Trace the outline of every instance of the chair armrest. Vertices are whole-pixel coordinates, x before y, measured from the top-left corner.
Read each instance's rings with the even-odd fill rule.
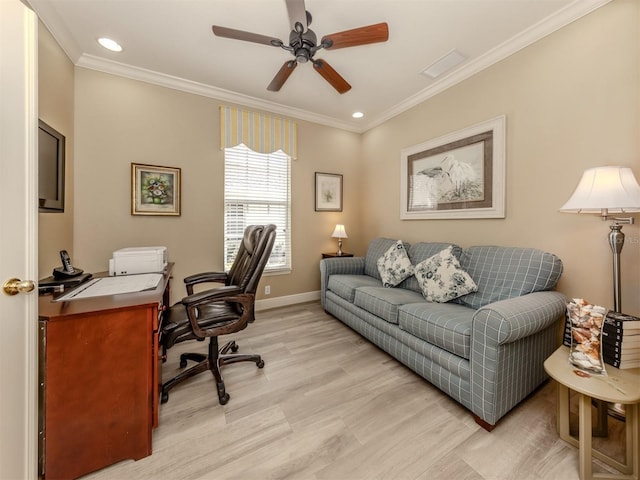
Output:
[[[506,344],[534,334],[539,331],[543,330],[558,321],[559,317],[564,314],[566,307],[566,297],[559,292],[551,291],[535,292],[525,295],[492,303],[478,309],[474,315],[472,337],[479,336],[494,344]]]
[[[255,299],[255,294],[242,293],[241,287],[237,286],[225,286],[190,295],[182,299],[181,303],[185,305],[188,319],[191,325],[193,332],[196,337],[201,338],[222,335],[234,332],[244,328],[249,322],[253,320]],[[235,303],[241,305],[238,309],[238,316],[224,317],[219,318],[218,314],[214,314],[213,319],[220,319],[213,325],[203,329],[200,325],[207,324],[206,310],[201,310],[198,317],[198,307],[220,302],[229,303]],[[241,324],[240,328],[237,324]]]
[[[242,293],[241,287],[232,285],[207,290],[186,296],[181,301],[187,308],[196,307],[206,303],[217,301],[223,301],[227,299],[227,297]]]
[[[189,295],[193,294],[193,286],[197,284],[204,283],[209,283],[213,282],[218,283],[225,283],[227,278],[227,272],[203,272],[197,274],[191,275],[184,278],[184,282],[186,286],[187,292]]]

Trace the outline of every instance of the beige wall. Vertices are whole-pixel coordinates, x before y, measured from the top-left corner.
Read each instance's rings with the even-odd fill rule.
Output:
[[[185,293],[181,283],[184,276],[201,271],[223,269],[223,153],[219,147],[219,101],[77,67],[75,94],[76,152],[75,261],[89,271],[106,271],[111,252],[122,247],[160,245],[167,246],[170,260],[175,262],[174,298],[179,298]],[[292,162],[292,274],[263,277],[262,284],[271,286],[271,298],[312,292],[319,289],[319,261],[321,252],[337,248],[330,236],[336,223],[344,223],[354,232],[359,218],[358,161],[360,154],[360,135],[304,122],[299,122],[299,159]],[[134,216],[130,214],[130,166],[132,162],[182,168],[182,215],[178,217]],[[314,171],[344,174],[345,210],[340,213],[314,212]]]
[[[584,169],[602,165],[623,165],[632,167],[640,180],[639,118],[640,64],[640,6],[635,0],[615,1],[460,84],[368,132],[363,137],[362,148],[363,218],[361,235],[368,237],[385,236],[410,240],[435,240],[455,242],[463,246],[490,244],[537,247],[557,254],[563,260],[565,269],[558,289],[570,297],[580,297],[612,307],[612,255],[607,239],[609,227],[596,216],[559,213],[559,209],[571,195]],[[506,218],[481,220],[399,220],[400,150],[494,117],[503,114],[507,117]],[[640,225],[625,225],[626,242],[622,255],[623,287],[622,305],[625,312],[640,315]]]
[[[606,239],[609,228],[595,216],[562,214],[557,210],[570,196],[583,170],[593,166],[618,164],[631,166],[640,179],[640,95],[640,7],[635,0],[617,0],[443,93],[361,135],[299,121],[299,160],[292,162],[293,273],[263,278],[272,288],[271,298],[304,294],[319,289],[318,262],[320,252],[335,250],[335,239],[329,238],[335,223],[345,223],[349,236],[343,250],[363,254],[370,239],[380,235],[409,240],[442,240],[466,246],[477,244],[531,246],[554,252],[564,260],[565,272],[558,288],[569,296],[582,296],[599,304],[611,305],[611,253]],[[220,269],[222,264],[222,153],[219,149],[218,101],[81,68],[75,68],[75,171],[75,203],[73,246],[74,262],[89,271],[105,270],[112,251],[126,246],[167,245],[171,260],[176,262],[174,298],[182,296],[181,280],[185,275],[206,269]],[[399,221],[400,150],[502,114],[507,116],[506,219]],[[182,217],[143,217],[130,215],[130,162],[182,167]],[[640,314],[640,225],[624,226],[627,239],[623,254],[623,308],[629,313]],[[314,212],[313,176],[316,171],[344,174],[344,212],[337,213]],[[54,250],[69,246],[68,228],[46,225],[41,231],[41,252],[45,234],[56,237]],[[68,72],[68,62],[61,61],[59,49],[51,49],[41,41],[41,56],[52,56],[53,72]],[[57,107],[68,122],[70,100]],[[73,76],[57,90],[68,92]]]
[[[73,258],[73,220],[74,190],[73,186],[74,158],[73,98],[74,94],[74,66],[44,26],[40,22],[39,27],[38,84],[38,102],[39,118],[66,136],[65,203],[64,213],[39,213],[39,279],[50,275],[54,267],[60,265],[59,250],[66,249]]]

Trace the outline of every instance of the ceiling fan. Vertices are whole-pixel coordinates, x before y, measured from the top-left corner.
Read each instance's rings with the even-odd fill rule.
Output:
[[[351,85],[324,60],[314,58],[315,53],[321,49],[328,50],[388,41],[388,23],[380,23],[335,33],[322,37],[320,43],[317,42],[317,37],[314,31],[308,28],[312,20],[311,14],[306,10],[304,0],[285,0],[292,30],[289,35],[289,44],[287,45],[280,39],[254,33],[213,25],[212,30],[216,36],[279,47],[291,53],[295,58],[284,63],[267,88],[270,91],[278,92],[299,63],[311,62],[315,70],[341,94],[351,90]]]

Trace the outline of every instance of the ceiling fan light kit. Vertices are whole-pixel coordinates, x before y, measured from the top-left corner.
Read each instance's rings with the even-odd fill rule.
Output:
[[[388,26],[385,22],[340,32],[324,36],[318,44],[315,32],[308,28],[312,21],[312,15],[306,10],[304,0],[286,0],[287,9],[292,29],[289,35],[289,44],[287,45],[280,39],[254,33],[213,25],[212,30],[216,36],[262,44],[281,48],[291,53],[295,58],[284,63],[268,86],[267,90],[276,92],[280,90],[298,64],[311,62],[315,70],[337,91],[341,94],[345,93],[351,89],[351,85],[334,69],[325,60],[313,58],[317,51],[351,47],[388,41]]]

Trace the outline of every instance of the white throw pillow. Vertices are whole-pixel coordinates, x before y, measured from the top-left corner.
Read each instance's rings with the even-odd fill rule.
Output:
[[[471,277],[461,268],[458,260],[452,252],[452,245],[437,254],[427,259],[415,266],[415,275],[426,301],[444,303],[469,293],[477,291],[477,286]]]
[[[399,284],[404,280],[414,274],[414,267],[410,260],[405,247],[402,241],[398,240],[395,244],[390,247],[377,261],[377,266],[384,286],[389,288],[394,287]]]

